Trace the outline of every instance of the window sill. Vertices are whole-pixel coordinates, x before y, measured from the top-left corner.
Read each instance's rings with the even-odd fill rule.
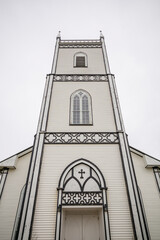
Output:
[[[75,124],[71,123],[68,125],[73,126],[93,126],[93,123],[85,124]]]
[[[89,66],[72,66],[75,68],[87,68]]]

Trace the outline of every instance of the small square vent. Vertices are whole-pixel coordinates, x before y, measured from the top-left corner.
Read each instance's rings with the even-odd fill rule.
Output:
[[[85,57],[81,56],[77,56],[76,59],[76,67],[85,67]]]

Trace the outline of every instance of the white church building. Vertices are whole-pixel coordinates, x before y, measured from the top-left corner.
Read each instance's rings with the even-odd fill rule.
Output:
[[[51,73],[47,75],[37,131],[35,137],[33,146],[0,162],[0,240],[134,240],[160,240],[160,161],[136,149],[130,147],[124,127],[114,77],[110,70],[104,39],[102,33],[99,40],[62,40],[60,35],[57,36]]]

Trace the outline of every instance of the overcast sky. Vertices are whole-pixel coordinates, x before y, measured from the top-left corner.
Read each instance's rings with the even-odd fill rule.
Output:
[[[160,45],[160,0],[82,0],[80,1],[74,0],[0,0],[0,92],[0,111],[1,115],[0,120],[1,131],[0,138],[0,161],[32,145],[37,125],[45,81],[46,74],[50,73],[56,36],[59,30],[61,30],[62,39],[95,39],[99,38],[99,31],[102,30],[106,42],[111,71],[115,75],[126,131],[129,137],[129,141],[130,145],[155,157],[160,159]]]

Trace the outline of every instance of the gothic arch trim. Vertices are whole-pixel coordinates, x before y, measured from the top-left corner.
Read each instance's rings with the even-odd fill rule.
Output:
[[[89,92],[83,89],[79,89],[75,90],[71,95],[71,99],[72,97],[72,96],[76,94],[76,92],[83,91],[81,92],[85,92],[85,94],[89,96],[91,99],[91,96]]]
[[[64,212],[67,207],[73,207],[72,210],[73,211],[83,208],[92,210],[93,209],[100,209],[103,215],[103,219],[104,229],[102,230],[104,235],[104,239],[110,240],[110,229],[108,211],[107,198],[106,189],[107,191],[105,180],[103,175],[99,168],[95,164],[88,160],[81,158],[72,162],[65,168],[60,177],[60,178],[57,190],[58,190],[57,207],[56,227],[55,236],[55,240],[62,240],[63,224],[62,222],[64,218]],[[77,187],[71,184],[75,181],[78,185],[78,189],[75,188]],[[73,178],[73,182],[66,188],[66,186]],[[91,180],[91,181],[85,190],[85,185]],[[80,190],[79,188],[80,185]]]
[[[73,179],[77,182],[80,189],[81,189],[81,186],[78,180],[73,176],[69,177],[71,178],[68,178],[64,184],[64,188],[65,188],[68,182],[72,179]]]
[[[101,190],[102,189],[108,190],[107,189],[104,177],[101,171],[100,170],[95,164],[88,160],[82,158],[77,160],[76,160],[68,165],[64,170],[61,175],[58,186],[58,189],[63,189],[64,186],[63,186],[65,179],[66,176],[71,169],[77,165],[82,164],[88,165],[90,167],[97,173],[100,183]],[[85,186],[85,183],[84,184]]]

